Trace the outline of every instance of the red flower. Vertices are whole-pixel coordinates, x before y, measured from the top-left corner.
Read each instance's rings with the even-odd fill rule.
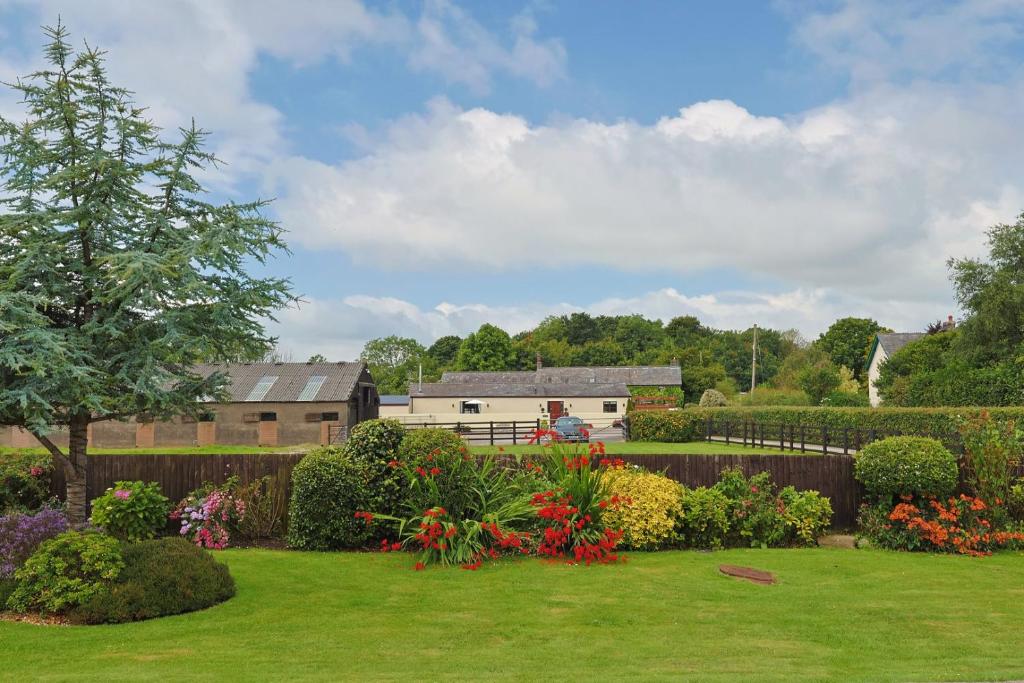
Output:
[[[420,571],[425,569],[425,566],[423,562],[417,562],[414,568],[416,571]]]
[[[440,468],[436,467],[432,467],[430,471],[431,476],[436,476],[440,474],[441,472]]]

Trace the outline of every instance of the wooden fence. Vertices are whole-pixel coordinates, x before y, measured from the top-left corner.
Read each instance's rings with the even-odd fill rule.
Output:
[[[656,471],[663,471],[671,478],[692,487],[714,485],[723,469],[738,466],[748,475],[767,470],[779,486],[792,485],[799,489],[814,489],[831,499],[834,512],[834,525],[847,528],[854,524],[860,499],[859,486],[853,477],[853,460],[852,456],[830,455],[801,457],[795,456],[747,454],[727,455],[694,455],[649,454],[617,456],[628,462]],[[210,455],[98,455],[89,457],[88,500],[93,500],[118,481],[153,481],[158,483],[166,496],[175,503],[205,482],[221,483],[234,474],[244,483],[266,475],[281,475],[287,481],[290,495],[290,473],[304,454]],[[64,475],[58,469],[53,478],[53,493],[64,498]]]
[[[222,483],[234,474],[244,484],[266,475],[281,475],[287,483],[290,496],[290,472],[305,454],[300,453],[286,454],[145,455],[96,455],[88,457],[87,500],[93,500],[118,481],[136,481],[157,482],[165,495],[175,504],[205,482]],[[66,486],[64,474],[60,468],[55,468],[50,490],[63,500]]]

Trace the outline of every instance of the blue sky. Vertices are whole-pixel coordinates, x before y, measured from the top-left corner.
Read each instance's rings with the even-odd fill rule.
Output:
[[[138,4],[111,0],[68,3],[0,1],[0,80],[25,73],[38,63],[39,27],[61,15],[75,37],[105,47],[114,79],[134,90],[158,123],[171,129],[192,117],[214,133],[211,144],[228,165],[206,179],[214,193],[223,198],[276,197],[271,213],[289,230],[292,255],[274,260],[267,271],[290,277],[307,302],[272,327],[295,358],[318,352],[338,359],[353,357],[367,338],[398,333],[428,343],[444,333],[464,334],[489,321],[515,332],[552,313],[582,310],[662,317],[693,313],[715,327],[793,326],[811,338],[842,315],[869,315],[897,329],[915,329],[954,310],[944,264],[947,256],[981,254],[985,228],[1014,219],[1024,204],[1019,162],[1024,5],[1006,0],[959,2],[531,2],[194,2]],[[17,103],[0,93],[0,115],[18,117]]]

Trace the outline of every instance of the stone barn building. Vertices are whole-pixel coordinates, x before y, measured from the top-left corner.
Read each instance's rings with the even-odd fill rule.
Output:
[[[97,422],[90,426],[90,446],[98,448],[149,448],[214,445],[291,446],[303,444],[326,444],[331,436],[345,436],[350,428],[362,421],[378,417],[379,400],[372,377],[363,362],[340,362],[336,363],[248,363],[198,366],[196,370],[205,377],[220,369],[230,377],[228,401],[220,403],[206,403],[206,416],[200,419],[178,417],[168,420],[147,420],[141,417],[128,421]],[[16,427],[0,427],[0,446],[26,447],[40,445],[32,435]],[[67,446],[66,431],[50,435],[58,445]]]

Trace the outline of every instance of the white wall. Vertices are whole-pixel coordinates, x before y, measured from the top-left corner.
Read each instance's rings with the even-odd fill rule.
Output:
[[[868,370],[869,394],[869,402],[872,407],[877,407],[882,403],[875,384],[880,374],[881,365],[888,359],[883,347],[879,344],[875,346],[875,352]]]
[[[548,420],[547,401],[563,401],[565,414],[575,416],[595,424],[606,424],[625,416],[629,396],[621,396],[572,398],[560,397],[513,397],[479,398],[468,396],[457,398],[411,398],[410,414],[398,417],[404,421],[419,422],[493,421]],[[481,400],[480,414],[458,412],[462,401],[472,399]],[[604,412],[604,401],[615,401],[615,411],[610,413]]]

